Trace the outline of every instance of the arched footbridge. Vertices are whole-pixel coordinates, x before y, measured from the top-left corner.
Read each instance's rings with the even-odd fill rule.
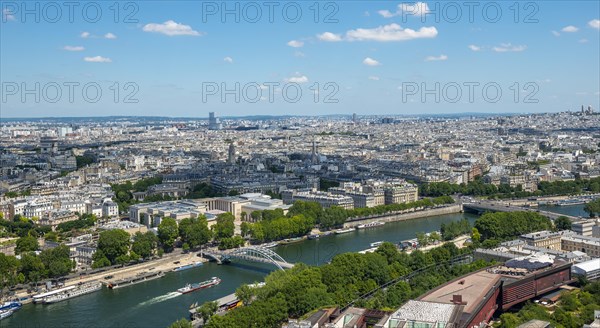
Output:
[[[203,257],[213,260],[219,263],[219,264],[233,260],[242,260],[261,263],[271,264],[282,270],[291,268],[295,265],[293,263],[289,263],[278,254],[268,248],[258,247],[254,247],[246,247],[223,251],[205,251],[201,253]]]

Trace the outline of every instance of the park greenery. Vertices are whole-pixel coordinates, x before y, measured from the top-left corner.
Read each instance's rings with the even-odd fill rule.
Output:
[[[591,217],[593,217],[600,216],[600,198],[597,199],[589,202],[585,204],[584,209],[589,215]]]
[[[270,241],[306,235],[316,224],[322,229],[328,229],[342,226],[347,220],[352,219],[377,216],[409,210],[436,206],[454,203],[454,199],[449,196],[441,196],[431,199],[427,198],[409,203],[382,205],[370,208],[364,208],[346,209],[335,206],[325,209],[319,204],[315,202],[296,201],[285,216],[281,209],[275,210],[254,211],[250,214],[251,218],[255,223],[242,223],[242,236],[248,236],[256,242]]]
[[[118,205],[120,213],[128,212],[128,207],[138,202],[133,198],[133,192],[142,192],[147,191],[150,186],[156,185],[162,183],[162,179],[163,178],[160,176],[149,178],[139,180],[132,184],[130,180],[122,184],[112,184],[111,187],[115,195],[114,200]]]
[[[15,284],[30,283],[35,284],[43,279],[60,277],[68,274],[74,267],[75,263],[70,260],[70,252],[67,246],[62,245],[57,247],[41,251],[37,256],[35,252],[22,252],[19,259],[14,256],[6,255],[0,252],[0,289],[17,285]]]
[[[408,254],[401,252],[391,243],[384,243],[372,254],[345,253],[335,256],[330,263],[319,267],[300,264],[289,270],[272,272],[265,280],[266,284],[263,288],[248,288],[240,287],[236,292],[244,302],[245,306],[231,310],[225,315],[211,315],[215,312],[208,306],[202,305],[198,310],[205,318],[210,317],[206,326],[210,328],[221,327],[279,327],[288,317],[299,318],[314,310],[324,306],[343,306],[351,303],[356,306],[384,310],[397,308],[409,299],[416,297],[433,288],[456,277],[487,266],[488,262],[478,261],[468,264],[462,264],[451,266],[447,261],[466,252],[457,248],[452,244],[443,245],[426,253],[419,251]],[[416,270],[423,270],[422,273],[406,281],[399,279]],[[385,289],[378,289],[381,285],[394,280],[399,281]],[[373,297],[362,299],[361,295],[374,291]]]
[[[478,218],[475,222],[474,226],[480,236],[483,247],[490,248],[495,247],[498,243],[515,238],[523,234],[544,230],[555,230],[551,221],[546,217],[535,212],[523,211],[518,212],[505,212],[487,213]]]
[[[530,320],[535,319],[549,322],[552,327],[577,328],[581,327],[594,321],[594,311],[600,310],[600,280],[583,286],[582,290],[565,291],[562,293],[559,301],[552,309],[542,305],[529,302],[516,313],[507,312],[500,315],[500,322],[495,326],[499,328],[513,328]]]
[[[564,216],[560,216],[554,220],[554,224],[556,228],[556,230],[560,231],[565,230],[570,230],[572,227],[572,222],[568,217]]]
[[[511,186],[504,184],[497,186],[490,183],[485,183],[479,178],[468,183],[456,184],[445,182],[441,182],[427,183],[420,185],[419,189],[421,196],[434,197],[448,195],[458,194],[487,197],[491,199],[499,198],[503,199],[510,198],[520,198],[542,196],[574,195],[586,192],[596,193],[600,192],[600,178],[586,179],[577,179],[570,181],[554,181],[552,182],[542,181],[538,183],[538,190],[534,192],[529,192],[523,191],[522,186],[511,187]]]
[[[194,186],[192,190],[185,198],[191,199],[208,198],[213,197],[224,196],[213,189],[211,185],[203,182],[198,184]]]
[[[81,156],[76,156],[76,164],[78,169],[89,165],[93,163],[94,163],[94,157],[90,156],[83,155]]]
[[[97,220],[96,216],[92,214],[82,214],[78,220],[71,221],[65,222],[58,224],[56,229],[60,232],[66,232],[74,230],[81,230],[86,229],[92,227],[96,224]]]
[[[454,221],[447,224],[443,222],[440,227],[441,236],[444,241],[448,241],[453,239],[461,235],[471,233],[472,229],[471,225],[466,218],[459,221]]]

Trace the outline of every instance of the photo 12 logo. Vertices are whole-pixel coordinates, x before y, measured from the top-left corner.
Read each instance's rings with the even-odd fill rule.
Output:
[[[287,1],[222,1],[220,2],[202,1],[202,23],[214,22],[227,23],[262,23],[266,22],[271,23],[297,23],[303,20],[310,21],[317,23],[339,23],[337,16],[339,10],[339,6],[337,2],[303,1],[299,2]]]
[[[225,103],[231,102],[236,103],[257,103],[261,101],[273,103],[280,97],[285,103],[297,103],[304,98],[308,98],[315,103],[339,103],[337,96],[339,89],[338,83],[332,82],[326,82],[324,83],[314,82],[304,89],[303,86],[305,81],[295,82],[295,80],[283,83],[279,82],[249,82],[243,84],[239,82],[232,83],[202,82],[202,102],[207,103],[211,100],[216,100]],[[306,77],[298,77],[297,80],[301,80]]]
[[[97,23],[104,19],[116,23],[140,23],[136,16],[139,11],[139,6],[136,2],[130,1],[106,1],[90,2],[68,1],[22,1],[18,2],[8,1],[1,1],[2,17],[2,23],[6,23],[12,21],[17,21],[23,23],[56,23],[63,22],[74,23],[78,22]]]
[[[402,103],[414,102],[416,97],[422,103],[434,102],[432,103],[442,103],[440,102],[453,103],[464,102],[473,103],[481,101],[488,103],[497,103],[502,100],[503,96],[507,97],[511,97],[514,103],[523,103],[527,104],[540,103],[536,96],[539,91],[539,85],[534,82],[528,82],[522,83],[516,82],[503,86],[496,82],[451,82],[443,83],[439,82],[429,83],[403,82],[400,88],[402,92]]]
[[[104,98],[109,99],[115,103],[122,103],[126,104],[139,103],[139,99],[136,97],[139,91],[139,87],[137,83],[133,82],[111,82],[107,85],[103,85],[97,82],[88,82],[84,83],[78,82],[49,82],[45,83],[35,82],[2,82],[2,103],[14,102],[29,103],[53,103],[64,102],[73,103],[82,101],[88,103],[98,103]]]
[[[443,2],[404,2],[398,5],[394,11],[386,10],[380,10],[378,13],[385,18],[400,17],[403,23],[407,23],[413,16],[419,18],[422,23],[441,23],[439,22],[452,23],[464,22],[473,23],[483,22],[490,23],[497,23],[503,20],[510,20],[515,23],[539,23],[538,14],[540,10],[538,2],[527,1],[518,2],[502,1],[498,2],[490,1],[486,1],[482,2],[478,1],[445,1]]]

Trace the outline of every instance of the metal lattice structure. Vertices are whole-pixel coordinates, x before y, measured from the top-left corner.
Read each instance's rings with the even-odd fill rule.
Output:
[[[284,267],[290,268],[294,265],[289,263],[278,254],[269,249],[260,247],[251,247],[247,247],[230,250],[230,251],[214,253],[205,253],[207,256],[221,261],[233,259],[237,259],[255,262],[266,263],[275,265],[279,269],[283,271]]]

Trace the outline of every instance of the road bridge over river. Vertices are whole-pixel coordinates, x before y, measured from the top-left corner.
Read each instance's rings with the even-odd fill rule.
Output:
[[[565,216],[573,221],[583,219],[580,217],[572,216],[558,213],[540,210],[530,207],[524,207],[511,205],[509,202],[500,202],[481,200],[483,201],[469,202],[463,203],[463,209],[468,210],[475,211],[480,213],[489,212],[508,212],[525,211],[536,212],[540,214],[548,217],[553,220],[561,216]]]

